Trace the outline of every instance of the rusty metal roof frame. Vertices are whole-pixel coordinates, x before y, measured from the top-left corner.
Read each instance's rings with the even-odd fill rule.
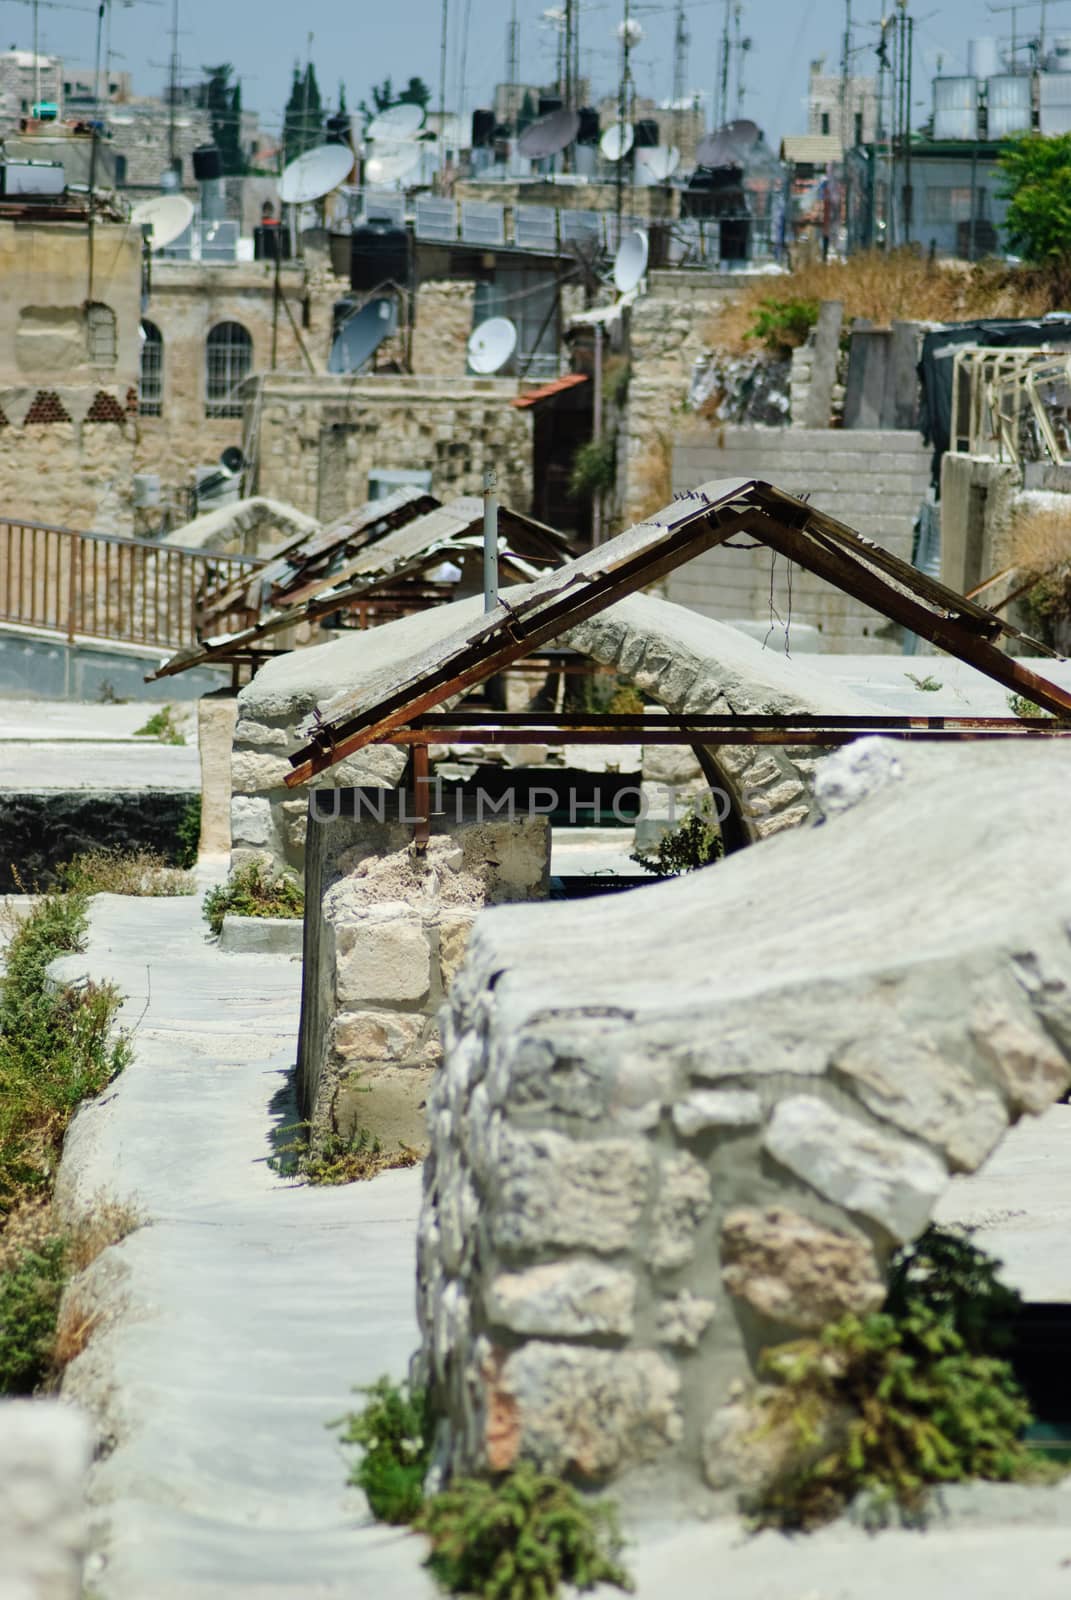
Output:
[[[318,723],[309,742],[292,756],[287,785],[293,788],[369,744],[385,741],[392,733],[630,594],[645,587],[704,551],[746,534],[967,663],[1061,719],[1071,719],[1071,696],[999,649],[994,642],[1003,635],[1027,642],[1044,654],[1056,654],[984,608],[949,589],[807,503],[759,480],[714,481],[681,498],[648,520],[529,585],[518,595],[503,600],[474,628],[461,628],[417,660],[404,678],[386,672]]]

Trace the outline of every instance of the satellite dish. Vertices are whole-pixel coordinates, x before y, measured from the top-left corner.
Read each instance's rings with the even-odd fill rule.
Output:
[[[424,124],[426,114],[419,105],[403,102],[388,107],[377,115],[366,130],[365,138],[374,141],[380,140],[397,141],[411,139]]]
[[[600,149],[604,157],[611,162],[619,162],[631,151],[634,141],[634,129],[629,123],[614,123],[604,132],[600,141]]]
[[[699,142],[696,151],[696,166],[708,168],[716,168],[740,164],[740,155],[737,147],[729,137],[725,130],[705,135]]]
[[[617,251],[613,269],[613,277],[616,288],[624,295],[637,286],[644,274],[647,264],[649,247],[648,234],[640,229],[624,235]]]
[[[366,182],[379,184],[396,181],[408,175],[420,163],[422,146],[411,142],[392,142],[379,141],[370,146],[365,162],[364,173]]]
[[[143,201],[134,206],[131,213],[131,223],[138,228],[150,227],[152,231],[151,246],[153,250],[159,250],[174,242],[186,231],[194,218],[194,206],[188,198],[179,194],[166,194]]]
[[[503,317],[494,317],[484,321],[475,328],[468,341],[467,349],[469,366],[476,374],[489,375],[500,371],[512,357],[517,345],[517,330],[513,322]]]
[[[353,154],[348,146],[333,144],[317,146],[288,164],[281,177],[279,189],[281,202],[302,205],[324,197],[344,181],[353,167]]]
[[[743,152],[750,150],[761,138],[761,131],[756,123],[749,119],[737,119],[728,123],[723,131],[727,134],[732,143]]]
[[[665,181],[675,172],[680,162],[681,157],[679,149],[673,146],[653,146],[636,150],[636,171],[652,184]]]
[[[351,373],[359,371],[372,357],[384,340],[397,331],[398,321],[397,301],[391,296],[375,296],[341,326],[334,340],[328,361],[328,371],[335,373]]]
[[[575,140],[580,129],[580,117],[577,111],[564,107],[554,111],[530,124],[520,136],[517,142],[517,152],[528,159],[539,159],[551,157],[559,153]]]
[[[630,48],[635,48],[642,42],[644,35],[642,26],[635,19],[630,19],[627,23],[623,21],[617,25],[617,36],[623,43],[626,39]]]

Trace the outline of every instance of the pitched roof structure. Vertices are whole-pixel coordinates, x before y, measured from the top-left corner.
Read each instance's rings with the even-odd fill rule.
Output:
[[[463,497],[425,511],[409,520],[400,521],[402,511],[432,498],[421,495],[393,507],[394,526],[367,539],[368,525],[357,530],[355,516],[328,539],[329,530],[289,547],[258,572],[245,593],[259,592],[274,601],[256,622],[238,632],[208,638],[173,655],[151,678],[168,677],[191,667],[254,656],[267,639],[295,625],[390,598],[413,609],[399,587],[419,583],[431,589],[424,603],[477,590],[482,583],[483,503],[478,497]],[[499,562],[503,581],[526,583],[548,568],[558,568],[573,554],[569,540],[556,531],[503,505],[499,510]],[[446,563],[461,570],[448,583],[436,585],[435,572]],[[372,505],[388,506],[387,499]]]
[[[833,583],[842,590],[1063,719],[1071,719],[1071,695],[999,649],[999,639],[1026,637],[997,615],[955,593],[809,504],[759,480],[714,481],[679,499],[643,523],[536,580],[408,662],[404,671],[392,668],[367,681],[358,693],[335,705],[303,748],[292,756],[291,788],[367,745],[384,739],[417,717],[488,678],[590,617],[715,545],[729,545],[743,534]],[[1036,641],[1025,641],[1042,654],[1055,654]]]

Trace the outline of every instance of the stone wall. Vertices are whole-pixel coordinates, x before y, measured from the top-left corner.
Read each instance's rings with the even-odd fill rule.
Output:
[[[930,485],[930,451],[916,432],[896,431],[726,427],[716,429],[694,425],[676,441],[673,470],[674,491],[692,489],[711,479],[760,479],[808,499],[816,506],[907,561],[911,560],[914,519]],[[714,548],[670,575],[664,584],[667,597],[714,618],[771,622],[771,640],[784,648],[781,623],[790,618],[818,629],[823,650],[851,654],[900,649],[902,629],[829,584],[759,547],[753,550]]]
[[[89,1544],[89,1521],[85,1504],[85,1487],[92,1456],[93,1438],[85,1417],[72,1406],[41,1399],[0,1401],[0,1594],[7,1600],[78,1600],[82,1593],[83,1567]]]
[[[6,519],[24,518],[54,526],[130,536],[133,531],[132,479],[136,447],[136,423],[128,393],[116,388],[73,388],[51,386],[46,390],[0,390],[0,516]],[[93,410],[107,412],[98,420],[88,415]]]
[[[475,284],[472,280],[430,279],[420,283],[417,290],[415,316],[412,333],[411,364],[413,373],[422,377],[464,377],[466,373],[468,340],[474,325]]]
[[[496,378],[429,378],[382,375],[360,378],[342,374],[315,378],[277,374],[263,380],[256,493],[279,499],[325,521],[368,499],[369,474],[374,471],[423,471],[431,474],[431,491],[442,500],[481,492],[485,466],[496,465],[501,499],[521,512],[529,509],[532,487],[532,414],[508,403],[518,392],[517,380]]]
[[[431,1140],[418,1238],[422,1350],[416,1366],[442,1419],[435,1448],[438,1471],[507,1470],[520,1459],[599,1483],[614,1478],[679,1517],[715,1493],[754,1485],[773,1449],[754,1383],[760,1349],[881,1301],[889,1252],[919,1234],[952,1173],[977,1170],[1020,1114],[1041,1112],[1071,1083],[1071,873],[1064,844],[1069,754],[1059,746],[942,748],[867,742],[834,756],[817,784],[826,824],[793,832],[666,885],[567,906],[499,908],[479,918],[443,1017],[444,1060],[429,1097]]]
[[[306,907],[302,1021],[298,1068],[299,1106],[316,1142],[334,1133],[346,1137],[364,1128],[385,1145],[426,1148],[425,1096],[441,1053],[436,1017],[463,956],[476,914],[486,905],[546,898],[549,873],[549,830],[545,816],[508,821],[436,816],[426,852],[417,851],[401,794],[390,796],[395,806],[380,805],[385,792],[344,790],[311,796],[306,864]]]
[[[1023,472],[1019,465],[948,451],[941,461],[941,581],[962,594],[1012,563],[1008,539],[1015,502],[1023,483]],[[992,606],[1001,596],[999,589],[983,597],[983,603]]]

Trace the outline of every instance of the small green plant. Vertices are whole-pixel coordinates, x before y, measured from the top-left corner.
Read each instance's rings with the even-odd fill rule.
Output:
[[[0,1272],[0,1395],[28,1395],[41,1384],[51,1368],[60,1302],[66,1280],[65,1243],[60,1237],[52,1237],[31,1248],[18,1252],[10,1266]]]
[[[663,836],[654,852],[636,851],[629,857],[645,870],[661,878],[674,877],[714,863],[724,855],[724,847],[720,832],[701,812],[692,812],[676,830]]]
[[[364,1492],[376,1520],[396,1525],[412,1523],[423,1506],[423,1485],[429,1466],[432,1431],[426,1394],[404,1382],[399,1387],[386,1376],[361,1391],[369,1398],[361,1412],[351,1414],[332,1426],[343,1427],[342,1442],[361,1447],[363,1454],[350,1473],[349,1481]]]
[[[634,1586],[620,1559],[623,1547],[615,1508],[607,1502],[585,1500],[574,1487],[525,1465],[498,1480],[462,1479],[428,1500],[414,1524],[432,1543],[427,1565],[443,1588],[450,1592],[478,1595],[490,1600],[552,1600],[564,1583],[584,1592],[603,1582],[628,1591]]]
[[[258,861],[252,861],[238,868],[227,881],[210,889],[204,898],[204,914],[213,934],[221,933],[224,916],[230,914],[246,917],[300,919],[304,914],[304,895],[302,887],[293,875],[285,871],[274,869]]]
[[[920,676],[907,672],[904,676],[919,690],[925,692],[937,692],[943,687],[942,682],[931,675]]]
[[[793,349],[803,344],[818,320],[819,301],[810,299],[793,299],[787,300],[768,296],[761,301],[754,320],[746,336],[761,343],[775,357],[784,358],[790,355]]]
[[[165,706],[149,716],[143,726],[135,730],[135,737],[155,738],[159,742],[172,745],[185,745],[186,738],[184,733],[174,720],[174,715],[170,704]]]
[[[616,478],[616,447],[614,438],[608,434],[597,440],[589,440],[578,448],[574,457],[569,482],[569,492],[572,497],[579,500],[607,495],[612,491]]]
[[[57,869],[57,876],[63,889],[87,896],[102,893],[147,897],[162,897],[193,894],[196,886],[193,875],[185,870],[169,866],[159,852],[143,849],[123,852],[97,849],[79,855]]]
[[[1049,717],[1051,713],[1047,712],[1035,702],[1024,696],[1014,692],[1007,695],[1007,703],[1012,714],[1022,719],[1029,719]]]
[[[295,1177],[316,1186],[335,1186],[371,1179],[383,1171],[413,1167],[420,1159],[416,1151],[401,1143],[396,1151],[385,1151],[378,1138],[362,1127],[347,1137],[333,1134],[312,1144],[308,1138],[309,1124],[303,1123],[285,1131],[301,1130],[301,1137],[282,1147],[278,1155],[268,1158],[268,1167],[282,1175]]]
[[[199,854],[202,814],[202,799],[199,794],[192,797],[185,807],[177,825],[175,842],[176,846],[175,852],[177,864],[180,868],[189,870],[196,866]]]
[[[970,1352],[991,1356],[1005,1350],[1012,1340],[1012,1328],[1021,1308],[1021,1296],[999,1280],[1000,1262],[973,1245],[969,1230],[958,1231],[931,1224],[915,1241],[896,1253],[890,1263],[888,1288],[883,1311],[896,1318],[906,1317],[914,1306],[920,1306],[949,1321]]]

